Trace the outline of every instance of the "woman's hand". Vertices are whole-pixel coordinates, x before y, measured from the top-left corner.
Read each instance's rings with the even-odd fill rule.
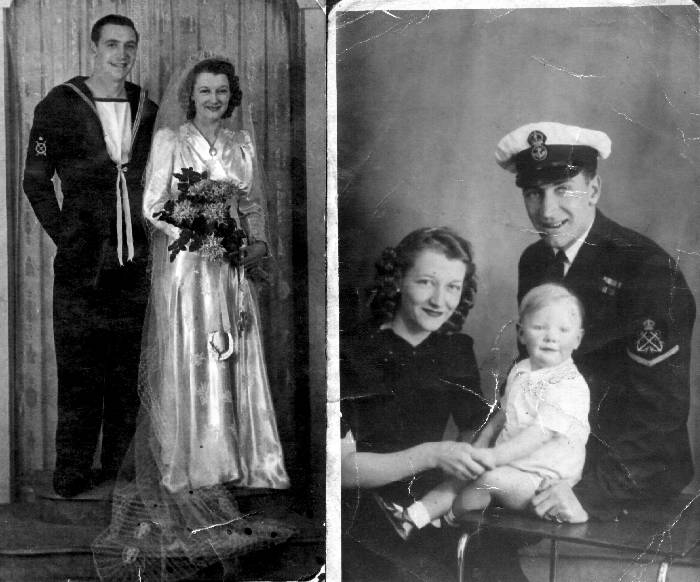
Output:
[[[494,449],[490,448],[481,448],[475,447],[472,453],[472,458],[477,462],[489,470],[494,468],[498,466],[496,461]]]
[[[588,514],[582,506],[568,483],[562,480],[543,479],[531,502],[533,510],[540,518],[547,519],[561,523],[582,523],[588,521]]]
[[[477,450],[471,444],[452,441],[440,441],[442,442],[428,443],[433,447],[432,456],[434,467],[440,469],[450,475],[462,480],[473,480],[487,470],[494,467],[485,465],[475,459],[474,454]]]
[[[395,453],[380,453],[358,452],[353,436],[349,432],[342,441],[341,460],[341,486],[346,488],[355,487],[370,489],[405,479],[412,478],[430,469],[440,469],[449,475],[464,481],[474,479],[490,468],[472,459],[473,445],[452,441],[427,442]]]

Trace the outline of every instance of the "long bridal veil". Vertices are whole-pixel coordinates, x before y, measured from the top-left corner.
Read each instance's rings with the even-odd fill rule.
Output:
[[[139,391],[141,406],[136,432],[114,488],[110,526],[93,543],[93,555],[100,578],[105,581],[175,581],[190,578],[197,572],[220,561],[283,542],[292,535],[293,529],[281,521],[260,511],[243,514],[240,510],[230,483],[219,483],[172,488],[164,477],[163,450],[173,444],[167,441],[170,431],[161,429],[183,420],[171,418],[167,404],[167,375],[172,356],[168,338],[172,323],[168,307],[168,239],[164,232],[151,228],[151,288],[142,341],[142,353],[139,371]],[[201,55],[191,61],[172,77],[161,103],[155,130],[166,128],[176,131],[186,120],[182,92],[184,83],[195,64],[211,55]],[[283,489],[290,485],[282,464],[280,451],[278,460],[262,459],[281,468],[267,473],[273,476],[254,486]],[[180,169],[161,162],[157,151],[152,151],[146,175],[146,184],[159,172],[167,172],[168,176]],[[263,214],[265,207],[261,173],[256,162],[250,203],[258,204]],[[249,110],[242,104],[239,119],[227,122],[254,135]],[[276,433],[274,416],[266,421]],[[246,382],[244,375],[237,380]]]

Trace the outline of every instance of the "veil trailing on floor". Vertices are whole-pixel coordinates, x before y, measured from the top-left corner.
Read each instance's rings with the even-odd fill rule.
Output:
[[[164,307],[167,295],[168,237],[160,230],[151,227],[151,288],[143,335],[139,379],[140,410],[136,432],[114,488],[110,526],[93,543],[93,554],[99,577],[105,581],[172,581],[190,579],[195,573],[226,559],[233,558],[283,542],[294,533],[292,527],[260,510],[243,515],[236,500],[230,483],[174,488],[167,483],[161,452],[170,445],[162,428],[175,420],[168,417],[168,408],[162,395],[152,387],[161,384],[169,355],[167,343],[168,329],[172,324]],[[160,106],[155,131],[165,128],[175,131],[186,121],[181,88],[195,64],[214,55],[204,54],[192,60],[172,77]],[[283,489],[290,485],[282,466],[280,471],[268,470],[269,478],[256,482],[252,476],[244,486]],[[245,129],[255,141],[250,110],[243,102],[233,120],[225,120],[229,128]],[[250,203],[259,205],[259,212],[264,213],[265,203],[262,174],[256,162]],[[153,162],[158,153],[152,151],[146,176],[147,180],[157,172],[173,172],[173,167],[164,168]]]

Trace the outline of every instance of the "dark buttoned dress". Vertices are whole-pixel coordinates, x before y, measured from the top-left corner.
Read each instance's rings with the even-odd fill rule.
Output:
[[[486,418],[487,407],[480,390],[479,374],[470,337],[463,334],[432,334],[415,348],[388,329],[366,325],[341,338],[341,405],[343,433],[351,430],[358,452],[385,453],[398,452],[423,443],[441,440],[451,414],[460,430],[474,429]],[[446,580],[455,576],[453,572],[457,538],[454,530],[438,529],[428,526],[406,542],[397,536],[371,495],[378,492],[386,501],[406,506],[421,497],[446,477],[440,471],[432,470],[413,475],[409,478],[372,490],[345,489],[342,493],[343,511],[343,580]]]

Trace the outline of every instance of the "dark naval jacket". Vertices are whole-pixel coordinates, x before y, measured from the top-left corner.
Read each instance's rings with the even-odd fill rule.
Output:
[[[585,333],[580,348],[574,352],[574,360],[588,382],[591,392],[590,424],[591,430],[583,478],[576,490],[585,506],[587,498],[593,504],[676,495],[692,480],[693,472],[688,433],[691,337],[695,318],[695,302],[677,262],[653,241],[612,221],[598,211],[591,229],[563,281],[582,300],[585,310]],[[532,288],[545,281],[547,268],[554,252],[541,240],[526,249],[520,258],[518,301]]]
[[[40,223],[58,247],[54,267],[57,280],[72,281],[77,285],[86,284],[99,276],[101,270],[118,267],[116,248],[116,188],[118,173],[116,164],[110,159],[92,94],[85,82],[88,77],[76,77],[51,90],[35,109],[33,125],[30,134],[23,183],[24,190]],[[132,115],[132,141],[131,156],[125,172],[128,189],[136,259],[145,259],[147,254],[145,226],[142,217],[142,179],[148,156],[157,107],[139,86],[126,82],[126,92]],[[60,208],[52,180],[55,171],[60,179],[63,202]]]

